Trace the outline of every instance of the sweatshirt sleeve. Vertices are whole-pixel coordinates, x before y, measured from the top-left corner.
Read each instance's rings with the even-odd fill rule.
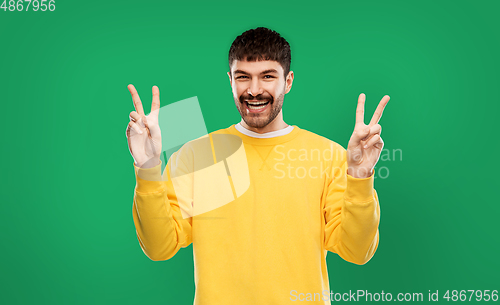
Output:
[[[355,178],[347,174],[347,166],[346,151],[344,150],[339,165],[333,167],[331,176],[327,180],[327,191],[325,205],[323,210],[325,219],[325,248],[330,251],[336,253],[345,260],[359,265],[366,264],[373,256],[378,246],[379,238],[380,207],[377,193],[374,188],[374,179],[375,169],[371,177],[365,178]]]
[[[184,218],[175,193],[171,177],[171,162],[175,162],[176,158],[174,153],[168,162],[162,178],[161,171],[161,163],[154,168],[146,169],[139,168],[134,165],[136,177],[136,184],[133,201],[133,218],[139,243],[143,251],[151,260],[156,261],[168,260],[174,256],[181,247],[186,247],[192,243],[192,225],[191,218]]]

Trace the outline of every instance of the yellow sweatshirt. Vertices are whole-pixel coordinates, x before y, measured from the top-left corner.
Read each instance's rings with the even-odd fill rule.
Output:
[[[169,260],[182,248],[193,243],[196,288],[194,304],[202,305],[289,304],[305,301],[309,304],[329,304],[329,284],[326,260],[327,250],[336,253],[345,260],[357,264],[364,264],[369,261],[377,249],[379,238],[378,230],[380,210],[377,194],[373,187],[374,177],[359,179],[347,175],[346,149],[333,141],[295,126],[290,133],[272,138],[254,138],[241,133],[233,125],[186,144],[169,158],[161,180],[161,164],[150,169],[135,168],[137,182],[133,203],[133,217],[140,245],[145,254],[153,261]]]

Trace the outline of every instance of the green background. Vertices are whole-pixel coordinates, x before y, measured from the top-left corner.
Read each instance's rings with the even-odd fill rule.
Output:
[[[330,253],[327,258],[332,291],[341,293],[359,289],[375,293],[423,292],[439,290],[441,296],[448,289],[500,289],[498,126],[500,49],[498,16],[500,5],[499,1],[355,1],[254,2],[168,1],[56,1],[55,12],[0,12],[0,81],[3,171],[1,181],[2,199],[0,221],[2,236],[1,265],[1,299],[2,304],[192,304],[194,289],[192,246],[182,250],[169,261],[153,262],[144,255],[138,243],[132,217],[132,201],[135,183],[132,159],[124,133],[133,105],[126,85],[134,83],[149,113],[152,85],[160,86],[162,106],[197,95],[209,133],[240,121],[233,99],[228,78],[227,54],[233,39],[244,31],[259,26],[271,27],[291,43],[294,84],[284,103],[284,121],[329,138],[346,147],[353,128],[358,94],[366,93],[366,121],[385,93],[391,97],[380,122],[387,151],[402,150],[402,157],[379,162],[376,168],[386,167],[390,174],[386,179],[377,178],[374,183],[381,201],[380,245],[373,259],[363,267],[351,264]]]

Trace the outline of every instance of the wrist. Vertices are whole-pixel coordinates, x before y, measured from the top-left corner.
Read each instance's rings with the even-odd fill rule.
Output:
[[[373,169],[361,168],[354,168],[348,167],[347,172],[347,174],[354,178],[362,179],[371,177],[374,173],[374,171]]]
[[[151,168],[155,167],[160,164],[160,158],[155,158],[142,162],[136,162],[135,165],[139,168],[148,169],[146,168]]]

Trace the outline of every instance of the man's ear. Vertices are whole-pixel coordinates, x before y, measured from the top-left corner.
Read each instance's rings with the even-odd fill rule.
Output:
[[[232,80],[230,72],[227,72],[227,74],[229,78],[231,87],[232,87]]]
[[[288,93],[291,89],[294,77],[294,75],[293,71],[290,71],[288,74],[287,78],[286,79],[286,85],[285,94]]]

